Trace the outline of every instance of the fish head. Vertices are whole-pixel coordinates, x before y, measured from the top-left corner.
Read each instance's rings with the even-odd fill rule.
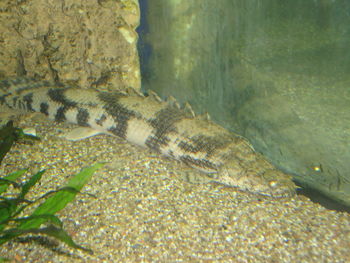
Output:
[[[296,194],[296,186],[292,180],[292,176],[286,174],[270,165],[265,169],[256,169],[242,168],[242,165],[235,159],[234,159],[227,162],[218,169],[216,175],[214,175],[215,181],[229,186],[236,187],[244,191],[245,191],[266,196],[277,197],[290,197]]]

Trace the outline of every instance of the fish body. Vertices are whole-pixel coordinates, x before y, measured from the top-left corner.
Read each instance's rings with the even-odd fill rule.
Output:
[[[124,91],[108,92],[99,91],[95,89],[87,89],[28,78],[3,79],[0,83],[0,104],[14,110],[43,113],[49,118],[58,122],[65,122],[74,123],[82,127],[88,127],[100,132],[120,137],[134,144],[142,146],[178,160],[204,173],[213,181],[254,193],[277,197],[292,196],[295,192],[295,186],[290,176],[280,171],[264,159],[262,155],[256,152],[247,140],[212,122],[206,115],[196,116],[188,104],[181,108],[173,97],[163,102],[155,93],[151,92],[146,96],[131,88]]]

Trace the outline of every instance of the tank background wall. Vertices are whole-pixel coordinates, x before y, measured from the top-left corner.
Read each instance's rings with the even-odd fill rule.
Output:
[[[188,101],[199,114],[208,111],[213,119],[220,124],[248,138],[257,150],[261,152],[280,168],[294,175],[296,180],[304,186],[311,187],[345,203],[350,204],[350,167],[348,163],[350,156],[349,146],[350,142],[350,59],[349,44],[350,3],[346,1],[292,1],[256,0],[252,1],[234,0],[221,0],[214,3],[208,0],[194,1],[172,0],[174,1],[148,1],[147,19],[148,25],[148,32],[140,37],[147,44],[149,59],[143,60],[146,66],[143,70],[143,88],[155,90],[164,97],[172,95],[182,102]]]

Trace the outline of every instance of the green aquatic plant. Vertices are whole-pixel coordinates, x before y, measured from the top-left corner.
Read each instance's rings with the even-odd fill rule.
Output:
[[[13,121],[8,121],[7,124],[0,128],[0,163],[1,163],[3,159],[14,143],[15,141],[22,140],[40,140],[40,138],[36,136],[25,134],[22,129],[13,126]]]
[[[40,180],[46,170],[40,171],[33,175],[25,182],[21,184],[14,182],[28,170],[25,169],[19,170],[6,176],[0,177],[0,246],[9,241],[26,234],[45,235],[50,236],[65,243],[69,246],[91,252],[91,250],[76,244],[73,240],[63,228],[62,222],[55,214],[66,206],[69,202],[73,201],[76,195],[89,180],[96,170],[102,167],[104,163],[98,163],[84,169],[70,178],[66,186],[54,191],[51,191],[33,200],[26,199],[27,195]],[[26,137],[21,129],[14,128],[12,123],[8,123],[4,128],[0,129],[0,163],[15,141]],[[39,204],[29,216],[21,216],[29,213],[26,211]],[[7,259],[0,257],[0,262]]]

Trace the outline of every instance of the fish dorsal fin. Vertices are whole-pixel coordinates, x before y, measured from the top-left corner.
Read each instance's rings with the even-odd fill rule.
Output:
[[[190,117],[194,117],[196,116],[191,106],[187,101],[184,105],[183,109],[187,116],[188,115]]]
[[[210,121],[211,120],[210,116],[208,112],[203,113],[205,114],[198,115],[198,119],[206,121]]]
[[[154,101],[158,102],[162,102],[162,100],[158,95],[157,93],[152,90],[147,90],[148,96],[149,94],[148,98]]]
[[[127,87],[129,88],[126,88],[126,93],[131,96],[135,96],[144,97],[142,93],[131,87]]]
[[[166,101],[168,104],[169,105],[174,107],[178,109],[180,109],[180,106],[176,99],[172,96],[169,96]]]

